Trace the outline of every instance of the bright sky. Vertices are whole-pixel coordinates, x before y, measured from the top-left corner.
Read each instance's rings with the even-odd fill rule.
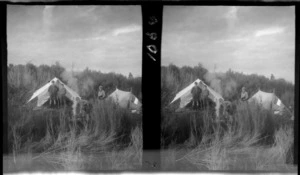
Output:
[[[264,75],[268,77],[272,74],[277,78],[283,78],[290,82],[294,83],[295,51],[295,10],[294,6],[269,7],[233,6],[195,6],[165,6],[163,16],[162,58],[162,64],[165,65],[172,63],[178,66],[188,65],[194,66],[201,62],[209,71],[213,71],[216,63],[216,72],[225,72],[230,68],[234,71],[242,72],[248,74],[255,73]]]
[[[66,69],[71,69],[73,62],[75,70],[82,70],[86,68],[103,72],[112,72],[121,73],[127,76],[130,72],[135,76],[141,76],[142,58],[142,19],[140,6],[30,6],[8,5],[7,26],[8,54],[8,64],[24,64],[30,62],[36,65],[45,64],[53,64],[58,60]]]

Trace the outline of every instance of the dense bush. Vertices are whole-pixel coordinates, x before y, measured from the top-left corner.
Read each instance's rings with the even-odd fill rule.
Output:
[[[141,77],[134,77],[131,75],[127,77],[121,74],[111,73],[103,73],[99,71],[94,71],[87,68],[81,72],[69,72],[57,62],[57,63],[51,66],[45,65],[36,66],[32,64],[20,65],[14,65],[10,64],[7,68],[8,88],[8,100],[16,104],[21,105],[25,104],[29,99],[33,92],[41,87],[55,77],[59,78],[63,82],[79,93],[79,95],[85,99],[91,99],[97,97],[97,92],[99,85],[102,85],[107,95],[108,95],[116,89],[116,87],[122,90],[127,91],[132,90],[133,94],[134,94],[140,99],[142,98],[141,89]]]
[[[200,64],[198,66],[192,67],[185,66],[183,67],[178,67],[172,64],[168,66],[162,66],[161,77],[161,99],[163,108],[167,106],[175,96],[175,94],[190,84],[198,78],[203,81],[210,86],[216,91],[222,95],[225,100],[233,101],[239,98],[242,86],[245,86],[250,96],[257,92],[259,89],[266,92],[273,92],[275,89],[275,94],[281,99],[286,106],[294,107],[294,86],[292,83],[288,82],[283,79],[268,78],[264,76],[255,74],[248,75],[241,73],[232,71],[231,69],[224,73],[211,73],[205,68]]]

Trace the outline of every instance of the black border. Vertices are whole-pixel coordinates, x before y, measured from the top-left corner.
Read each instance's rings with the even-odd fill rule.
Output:
[[[3,142],[2,146],[3,150],[3,154],[7,154],[8,152],[8,129],[7,104],[7,73],[7,46],[7,38],[6,29],[7,31],[6,24],[6,14],[7,10],[6,5],[2,4],[0,4],[0,25],[4,27],[0,27],[0,40],[1,54],[0,59],[1,57],[1,66],[2,64],[1,71],[1,93],[2,105],[1,105],[3,117]]]
[[[295,109],[294,132],[295,139],[294,150],[294,164],[298,164],[298,144],[299,100],[299,66],[300,34],[300,2],[296,1],[268,1],[246,0],[217,0],[213,1],[205,0],[200,1],[194,0],[173,0],[163,1],[157,0],[148,1],[122,0],[98,0],[100,1],[87,0],[89,1],[77,0],[70,1],[68,0],[62,1],[36,1],[26,2],[22,1],[16,2],[0,2],[0,19],[1,57],[2,68],[1,73],[2,82],[1,87],[3,119],[3,155],[8,153],[7,142],[7,121],[7,81],[7,64],[6,19],[7,4],[10,5],[142,5],[142,9],[152,9],[147,12],[154,12],[157,7],[158,11],[163,6],[177,6],[181,5],[188,6],[214,6],[218,5],[227,6],[295,6],[295,25],[296,29],[295,34]],[[146,30],[144,21],[145,15],[143,14],[143,48],[142,81],[143,103],[143,138],[151,138],[151,141],[143,141],[143,149],[147,151],[151,151],[159,149],[158,145],[160,145],[160,115],[155,117],[151,114],[160,114],[160,97],[157,96],[161,93],[157,89],[159,85],[160,89],[160,67],[156,64],[150,66],[146,60],[149,59],[145,52],[147,43],[145,34]],[[154,164],[160,162],[160,156],[159,152],[156,156],[146,156],[143,152],[143,167],[146,170],[150,170],[159,171],[159,166]],[[161,35],[157,47],[159,48],[158,59],[160,64]],[[227,171],[209,171],[209,173],[216,172],[229,172]],[[158,104],[153,102],[154,99],[158,100]],[[147,96],[145,91],[150,92],[150,95]],[[159,134],[159,139],[153,138]],[[257,171],[253,171],[253,173],[260,173]],[[144,164],[149,164],[147,167],[144,166]],[[161,23],[163,18],[161,13]],[[154,108],[154,106],[159,106],[159,108]],[[149,165],[150,165],[154,168],[149,168]],[[149,108],[146,107],[150,104]],[[154,30],[159,30],[159,28]],[[229,171],[231,173],[235,172]]]
[[[160,121],[161,115],[160,111],[161,107],[161,84],[160,86],[161,78],[161,44],[162,22],[162,18],[163,6],[158,4],[154,4],[150,5],[142,5],[143,29],[143,36],[142,59],[142,74],[143,112],[143,170],[153,170],[155,171],[160,169],[160,146],[161,128]],[[157,33],[157,38],[153,41],[146,33]],[[147,46],[156,46],[157,52],[151,52]],[[150,139],[144,139],[145,138],[152,138]]]

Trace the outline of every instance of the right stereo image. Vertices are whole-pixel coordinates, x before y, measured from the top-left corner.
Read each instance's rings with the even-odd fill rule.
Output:
[[[287,172],[296,172],[298,167],[294,165],[294,130],[295,66],[295,6],[164,6],[163,19],[161,67],[161,169],[167,171],[208,171]]]

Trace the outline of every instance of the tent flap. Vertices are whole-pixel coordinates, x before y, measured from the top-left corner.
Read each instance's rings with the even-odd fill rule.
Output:
[[[51,85],[50,82],[48,83],[36,91],[34,93],[30,99],[29,99],[27,103],[34,99],[35,98],[39,95],[43,93],[44,91],[48,91],[47,90],[50,86]]]
[[[38,97],[37,103],[37,107],[41,107],[44,103],[46,103],[50,96],[47,90],[44,90]]]

